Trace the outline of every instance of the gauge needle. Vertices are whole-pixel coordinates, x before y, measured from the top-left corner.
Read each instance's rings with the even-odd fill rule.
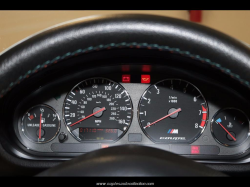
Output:
[[[229,132],[220,122],[214,121],[221,126],[232,138],[235,142],[237,140],[231,135],[233,134],[229,133]]]
[[[82,119],[70,125],[71,126],[72,126],[90,117],[104,110],[106,110],[106,108],[104,107],[102,108],[101,109],[97,111]]]
[[[176,113],[181,111],[181,108],[178,109],[171,113],[163,117],[148,125],[144,127],[144,129],[162,120]]]
[[[40,119],[39,132],[39,139],[41,139],[41,124],[42,118],[42,114],[40,114]]]

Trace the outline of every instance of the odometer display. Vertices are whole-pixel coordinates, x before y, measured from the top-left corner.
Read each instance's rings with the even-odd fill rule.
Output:
[[[96,141],[97,140],[114,140],[118,138],[120,134],[121,134],[124,132],[118,129],[109,129],[91,128],[80,128],[79,131],[80,132],[79,135],[82,140]]]
[[[125,134],[129,127],[131,123],[133,110],[131,100],[129,95],[125,89],[121,85],[110,80],[105,78],[92,78],[83,81],[76,85],[68,94],[65,99],[63,110],[64,110],[64,120],[67,128],[70,132],[77,140],[82,141],[104,142],[107,141],[115,141],[121,138]],[[114,133],[110,133],[112,129]]]
[[[206,102],[202,94],[195,86],[188,82],[183,80],[177,79],[167,79],[150,86],[144,93],[141,98],[139,103],[138,114],[139,120],[141,127],[145,133],[150,139],[156,143],[191,143],[197,139],[200,136],[204,129],[207,121],[207,111],[208,111]]]

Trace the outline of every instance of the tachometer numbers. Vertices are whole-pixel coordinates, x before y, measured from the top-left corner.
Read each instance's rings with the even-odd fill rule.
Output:
[[[202,94],[195,86],[188,82],[183,80],[177,79],[167,79],[150,86],[144,93],[141,98],[139,103],[138,110],[138,116],[141,127],[145,133],[150,139],[156,143],[191,143],[197,139],[201,134],[203,132],[206,125],[208,114],[207,116],[208,108],[206,102]]]

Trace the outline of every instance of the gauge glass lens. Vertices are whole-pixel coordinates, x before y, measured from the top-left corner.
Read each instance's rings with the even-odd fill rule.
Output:
[[[55,110],[51,107],[47,105],[38,105],[29,109],[22,119],[22,131],[24,134],[30,141],[38,143],[46,143],[54,139],[58,133],[60,128],[60,120],[58,115]]]
[[[197,139],[201,134],[205,127],[208,115],[207,114],[208,108],[205,99],[199,90],[195,86],[188,82],[183,80],[177,79],[167,79],[150,86],[144,93],[141,98],[139,103],[138,110],[138,116],[141,127],[145,133],[150,139],[156,143],[191,143]]]
[[[127,91],[119,84],[115,82],[105,78],[92,78],[83,81],[78,84],[70,91],[66,97],[63,108],[64,114],[64,118],[66,126],[70,133],[79,141],[98,142],[115,141],[121,138],[127,131],[130,126],[132,120],[132,116],[133,110],[131,99]]]
[[[249,134],[249,121],[247,116],[240,110],[233,108],[227,108],[217,112],[214,116],[211,123],[211,131],[216,141],[225,146],[236,146],[241,144],[248,138]]]

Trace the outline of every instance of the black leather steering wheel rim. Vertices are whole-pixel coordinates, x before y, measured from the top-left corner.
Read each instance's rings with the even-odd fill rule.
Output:
[[[109,50],[110,51],[121,48],[127,48],[153,50],[157,50],[182,57],[182,55],[192,60],[194,65],[203,64],[212,72],[219,71],[223,74],[228,75],[228,79],[234,79],[247,88],[250,88],[250,74],[248,73],[250,69],[250,50],[246,45],[224,34],[209,28],[193,23],[172,18],[158,16],[133,14],[135,15],[111,15],[91,17],[69,22],[59,26],[52,28],[34,36],[11,48],[0,56],[0,95],[1,101],[13,89],[18,85],[20,85],[27,79],[32,79],[33,75],[44,70],[54,66],[60,67],[60,63],[66,59],[73,58],[80,55],[84,56],[87,53]]]
[[[248,73],[250,69],[250,49],[243,43],[215,30],[193,23],[172,18],[159,16],[134,14],[132,15],[122,14],[120,15],[110,15],[89,17],[66,23],[56,27],[49,29],[26,40],[3,53],[0,57],[0,98],[2,98],[11,90],[25,80],[40,71],[42,71],[50,66],[55,65],[60,66],[60,62],[67,58],[92,52],[122,48],[133,48],[137,49],[158,50],[187,57],[193,59],[194,65],[201,64],[206,64],[211,71],[217,70],[224,74],[228,75],[229,79],[234,79],[246,87],[250,89],[250,74]]]

